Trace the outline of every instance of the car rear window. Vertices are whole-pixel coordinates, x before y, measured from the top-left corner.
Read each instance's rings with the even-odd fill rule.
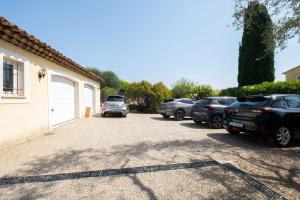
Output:
[[[263,106],[267,103],[269,99],[267,97],[261,96],[251,96],[249,97],[241,97],[237,98],[237,101],[231,105],[233,105],[233,106],[238,104],[240,105],[257,106]]]
[[[219,103],[223,105],[229,105],[233,103],[233,102],[237,100],[234,98],[225,98],[223,99],[219,99]]]
[[[124,99],[126,98],[119,96],[109,96],[107,99],[107,101],[120,102],[124,102]]]
[[[212,101],[212,99],[202,98],[204,99],[201,99],[197,101],[197,105],[206,105],[211,103]]]

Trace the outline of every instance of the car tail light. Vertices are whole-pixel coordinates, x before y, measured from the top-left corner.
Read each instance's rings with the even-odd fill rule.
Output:
[[[262,109],[266,112],[271,112],[273,109],[270,107],[266,107]]]
[[[102,105],[103,108],[106,108],[106,103],[105,101]]]
[[[256,113],[262,113],[263,111],[263,109],[251,109],[251,112]]]
[[[205,108],[207,110],[213,110],[213,106],[211,105],[206,105]]]

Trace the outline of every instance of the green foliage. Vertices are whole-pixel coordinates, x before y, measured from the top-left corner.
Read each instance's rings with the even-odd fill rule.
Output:
[[[194,97],[192,98],[199,99],[204,97],[217,96],[218,94],[218,92],[211,87],[212,86],[206,85],[197,85],[194,89],[194,93],[193,91]]]
[[[105,87],[101,89],[101,101],[105,101],[106,100],[108,96],[112,95],[116,95],[117,94],[117,90],[113,88],[109,87]]]
[[[249,95],[268,94],[286,94],[290,93],[295,94],[300,94],[300,81],[298,80],[296,81],[287,81],[272,83],[274,82],[265,82],[261,84],[249,86],[237,87],[225,89],[220,91],[220,96],[245,96]]]
[[[134,82],[129,85],[125,93],[127,98],[131,100],[129,101],[136,102],[139,104],[144,104],[146,100],[152,96],[153,95],[152,88],[152,84],[147,81],[143,81],[139,82]]]
[[[104,80],[104,84],[103,82],[102,87],[109,87],[113,88],[117,90],[120,89],[121,86],[119,77],[113,72],[111,71],[103,71],[105,72],[101,72],[101,76]]]
[[[129,82],[124,80],[120,80],[120,88],[118,92],[119,95],[121,95],[125,96],[125,92],[126,92],[130,84]]]
[[[214,96],[215,96],[219,93],[218,92],[208,85],[200,85],[194,82],[190,81],[186,79],[181,79],[175,83],[172,88],[173,97],[176,98],[188,98],[199,99],[203,97]]]
[[[127,88],[125,91],[125,95],[132,104],[135,104],[135,106],[131,105],[132,110],[134,108],[138,110],[140,112],[150,112],[150,113],[158,111],[162,102],[167,99],[169,99],[172,97],[171,92],[162,82],[157,83],[153,85],[150,83],[146,81],[143,81],[139,82],[135,82],[128,85],[127,84]]]
[[[151,100],[150,109],[152,112],[156,112],[159,111],[161,104],[163,101],[168,99],[172,98],[172,93],[162,82],[158,82],[152,86],[152,91],[154,95],[152,96]]]
[[[277,46],[283,49],[285,48],[288,40],[292,38],[299,37],[300,39],[300,25],[299,27],[300,19],[300,0],[256,0],[267,7],[269,11],[275,20],[274,23],[274,30]],[[235,9],[234,16],[235,20],[234,25],[239,29],[244,26],[248,26],[248,22],[244,22],[243,18],[245,11],[249,4],[249,0],[235,0]],[[273,46],[273,41],[268,45]]]
[[[266,81],[274,81],[274,52],[275,48],[273,30],[273,26],[272,21],[265,6],[255,1],[250,2],[248,7],[245,11],[244,18],[244,31],[241,45],[239,51],[239,67],[238,80],[239,86],[251,85],[255,84],[259,84]],[[272,43],[274,45],[269,45]]]
[[[178,81],[172,86],[172,93],[174,98],[193,98],[194,94],[195,86],[196,88],[196,83],[183,78]]]
[[[88,67],[87,69],[92,72],[101,77],[104,81],[105,82],[101,83],[101,89],[107,87],[114,88],[115,90],[119,90],[121,87],[121,82],[119,78],[114,72],[110,71],[101,71],[98,69],[94,67]]]
[[[101,72],[98,68],[92,67],[87,67],[88,70],[92,72],[101,77],[102,76]]]

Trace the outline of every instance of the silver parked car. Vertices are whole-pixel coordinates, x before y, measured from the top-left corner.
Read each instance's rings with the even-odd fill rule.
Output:
[[[174,116],[175,119],[179,121],[184,119],[184,117],[189,116],[190,116],[191,111],[194,104],[195,106],[196,102],[196,101],[186,98],[183,98],[179,99],[174,99],[163,102],[160,109],[160,114],[165,118],[169,118],[170,116]]]
[[[104,103],[103,105],[102,112],[102,116],[104,117],[108,114],[118,114],[124,117],[126,117],[129,112],[129,109],[127,103],[126,105],[126,100],[124,96],[115,95],[113,96],[108,96],[108,97]]]

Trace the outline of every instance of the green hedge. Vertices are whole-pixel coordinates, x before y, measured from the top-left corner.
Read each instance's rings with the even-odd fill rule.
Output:
[[[235,97],[242,96],[252,95],[265,94],[291,94],[289,93],[296,94],[300,94],[300,80],[296,80],[298,81],[292,81],[272,82],[265,82],[261,84],[248,86],[230,88],[221,90],[219,94],[221,96],[237,96]]]

